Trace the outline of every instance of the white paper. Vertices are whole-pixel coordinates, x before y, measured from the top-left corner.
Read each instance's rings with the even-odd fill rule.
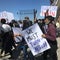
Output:
[[[42,38],[42,34],[43,34],[37,23],[28,28],[24,30],[23,31],[23,35],[31,51],[34,56],[45,51],[46,50],[50,49],[50,46],[45,38]]]
[[[46,11],[48,10],[48,14],[54,17],[56,17],[58,7],[56,6],[41,6],[41,9],[40,16],[45,16]]]

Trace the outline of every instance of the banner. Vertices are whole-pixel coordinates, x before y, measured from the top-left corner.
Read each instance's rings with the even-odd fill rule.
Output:
[[[54,17],[56,17],[58,7],[56,6],[41,6],[41,9],[40,16],[45,16],[46,11],[48,10],[48,14]]]
[[[0,13],[0,19],[4,18],[5,20],[6,18],[6,22],[12,22],[10,21],[14,19],[14,17],[13,13],[5,11],[1,12]]]
[[[25,39],[31,51],[34,56],[45,51],[45,50],[50,49],[50,47],[46,39],[44,38],[42,38],[42,34],[43,34],[37,23],[33,25],[26,29],[22,31],[23,35],[23,36]]]

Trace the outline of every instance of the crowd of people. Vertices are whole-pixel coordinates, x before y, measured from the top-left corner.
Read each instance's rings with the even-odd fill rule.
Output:
[[[58,60],[57,57],[57,50],[58,46],[57,48],[56,34],[56,27],[59,28],[60,28],[58,25],[58,22],[60,26],[59,20],[60,22],[59,18],[55,26],[54,22],[53,24],[54,18],[51,16],[46,16],[43,20],[41,19],[37,19],[33,21],[35,22],[33,22],[28,18],[30,17],[25,17],[25,19],[23,21],[19,20],[20,21],[13,20],[9,23],[6,23],[6,20],[2,18],[0,21],[1,21],[0,26],[0,42],[2,42],[1,48],[2,47],[0,54],[1,53],[0,55],[2,56],[3,52],[6,54],[8,53],[12,56],[8,59],[12,58],[10,59],[17,59],[18,57],[19,56],[15,57],[13,55],[13,46],[15,50],[16,48],[17,52],[23,50],[24,58],[24,60],[30,60],[28,59],[33,60]],[[51,47],[51,48],[45,51],[40,55],[36,57],[34,56],[33,55],[30,50],[30,52],[27,51],[28,47],[28,46],[23,36],[21,35],[23,34],[14,34],[12,27],[16,27],[21,28],[21,32],[22,31],[27,28],[33,25],[33,24],[37,23],[42,31],[43,33],[42,37],[45,38],[46,38],[46,39]],[[17,36],[21,36],[22,37],[22,41],[18,43],[16,43],[14,38]]]

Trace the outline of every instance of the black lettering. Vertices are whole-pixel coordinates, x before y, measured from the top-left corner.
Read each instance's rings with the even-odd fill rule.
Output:
[[[29,36],[26,38],[28,42],[32,40],[32,37]]]
[[[38,38],[37,32],[35,34]]]
[[[29,34],[33,33],[32,29],[28,29],[26,32]]]

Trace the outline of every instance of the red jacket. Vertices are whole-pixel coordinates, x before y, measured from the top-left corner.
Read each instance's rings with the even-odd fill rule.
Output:
[[[47,39],[53,41],[57,40],[56,39],[56,29],[54,25],[55,24],[50,23],[49,22],[48,27],[46,31],[48,33],[45,33]]]

